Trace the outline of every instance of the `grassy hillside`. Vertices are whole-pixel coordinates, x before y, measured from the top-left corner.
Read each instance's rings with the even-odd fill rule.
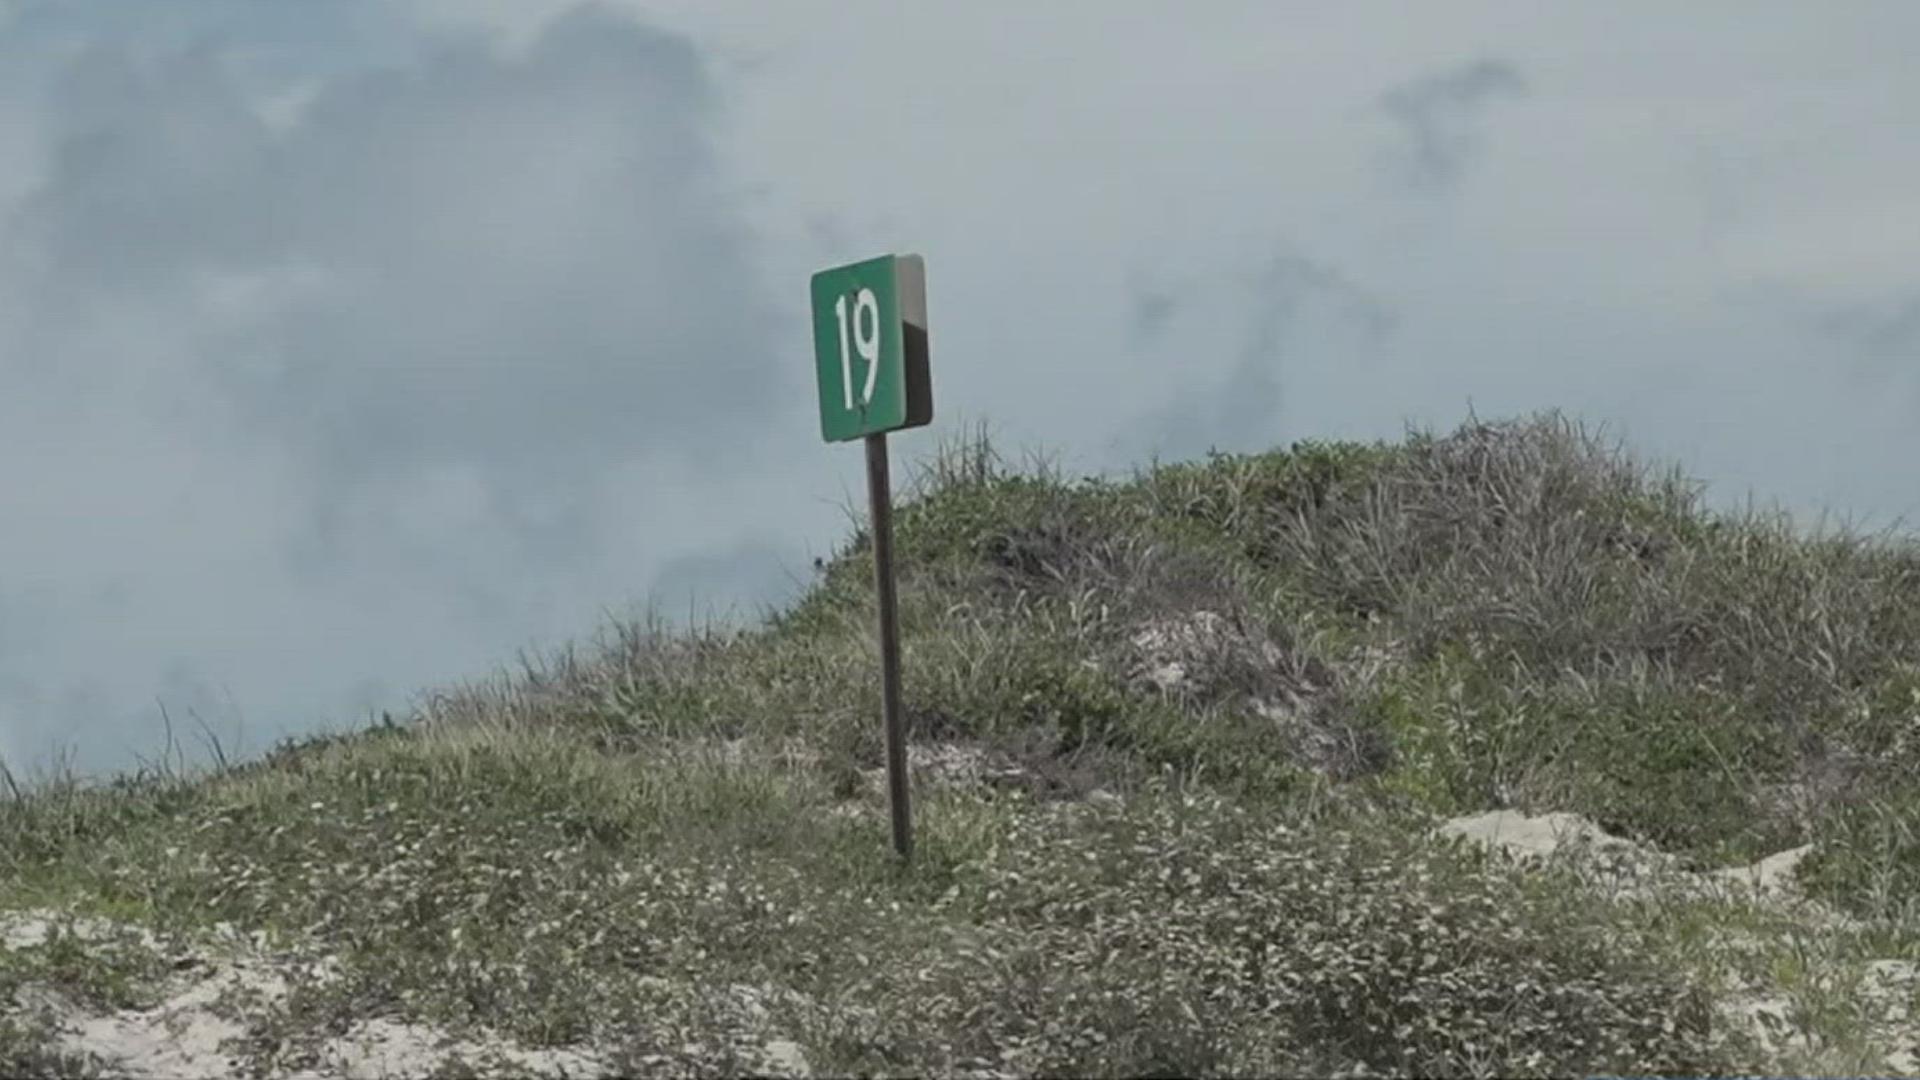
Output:
[[[1709,514],[1677,474],[1654,474],[1555,414],[1379,445],[1323,444],[1151,468],[1122,483],[1006,468],[982,438],[949,447],[895,516],[918,851],[904,866],[888,850],[867,540],[857,532],[798,603],[757,627],[685,633],[631,624],[512,675],[428,695],[410,722],[284,746],[260,762],[200,775],[138,775],[101,787],[62,782],[0,802],[0,909],[110,920],[112,934],[55,933],[1,954],[0,1074],[69,1072],[89,1064],[53,1031],[58,1018],[151,1006],[230,939],[277,964],[285,992],[229,1002],[235,1069],[266,1076],[322,1066],[324,1044],[374,1019],[592,1054],[590,1070],[950,1074],[1519,1075],[1875,1071],[1916,1036],[1862,987],[1874,964],[1920,958],[1920,549],[1901,539],[1798,534],[1779,517]],[[1441,821],[1498,809],[1578,813],[1657,863],[1661,883],[1808,845],[1787,900],[1674,888],[1609,889],[1609,863],[1586,854],[1525,863],[1435,833]],[[524,1069],[453,1056],[447,1075]],[[1734,1005],[1757,995],[1779,1004],[1751,1025]]]

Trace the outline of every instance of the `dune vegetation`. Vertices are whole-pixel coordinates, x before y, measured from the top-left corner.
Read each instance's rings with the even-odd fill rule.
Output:
[[[1914,966],[1920,955],[1920,548],[1902,535],[1795,529],[1780,513],[1709,511],[1697,487],[1553,413],[1373,444],[1313,443],[1084,479],[1002,460],[982,434],[946,445],[901,497],[894,521],[917,849],[903,864],[889,846],[868,541],[857,529],[792,606],[749,624],[677,629],[643,618],[491,678],[422,694],[414,715],[203,770],[161,764],[104,784],[49,778],[0,794],[0,1018],[0,1075],[159,1074],[165,1063],[248,1076],[421,1074],[1404,1075],[1440,1076],[1920,1073]],[[1588,838],[1527,856],[1459,824],[1552,815]],[[159,1016],[188,1013],[201,1047],[149,1047]],[[1782,869],[1755,886],[1728,868]]]

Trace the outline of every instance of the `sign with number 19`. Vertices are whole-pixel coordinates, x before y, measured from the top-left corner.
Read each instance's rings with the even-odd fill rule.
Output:
[[[930,423],[932,411],[928,358],[924,261],[917,255],[887,256],[817,272],[812,279],[812,302],[822,435],[826,441],[842,441]]]
[[[932,411],[929,371],[924,262],[918,255],[886,256],[817,272],[810,280],[822,435],[829,442],[864,439],[867,462],[881,675],[881,712],[886,736],[888,785],[894,849],[903,858],[911,856],[912,840],[905,729],[901,697],[899,633],[892,561],[891,497],[887,431],[928,424]]]

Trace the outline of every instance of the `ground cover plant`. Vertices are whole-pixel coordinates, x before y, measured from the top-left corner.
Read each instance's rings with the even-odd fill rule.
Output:
[[[288,743],[259,761],[199,771],[161,765],[103,787],[54,778],[0,798],[0,910],[109,921],[120,934],[38,933],[0,951],[0,1071],[43,1076],[117,1065],[58,1029],[77,1016],[131,1015],[196,976],[216,942],[243,937],[277,982],[219,996],[222,1067],[247,1076],[339,1073],[343,1040],[404,1025],[470,1041],[420,1070],[520,1076],[534,1067],[509,1053],[575,1048],[554,1075],[713,1072],[1002,1075],[1459,1075],[1866,1073],[1913,1068],[1912,988],[1869,994],[1862,980],[1919,957],[1915,764],[1920,764],[1920,553],[1901,537],[1796,530],[1779,514],[1709,512],[1678,473],[1656,474],[1563,416],[1549,414],[1378,444],[1313,443],[1072,481],[1040,461],[1009,467],[982,433],[944,447],[901,498],[896,539],[918,845],[906,866],[890,856],[874,683],[870,551],[858,527],[796,604],[754,623],[679,630],[642,618],[493,678],[423,694],[415,715],[357,733]],[[1602,889],[1597,862],[1518,860],[1443,836],[1438,825],[1491,811],[1578,814],[1681,880],[1793,851],[1792,908],[1754,897]]]

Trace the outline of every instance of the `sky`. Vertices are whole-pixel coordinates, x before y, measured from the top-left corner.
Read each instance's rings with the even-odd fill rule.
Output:
[[[900,469],[979,421],[1010,454],[1046,453],[1074,474],[1325,437],[1371,440],[1556,407],[1705,482],[1714,504],[1760,503],[1883,529],[1920,516],[1920,251],[1919,6],[1908,3],[1296,4],[1260,0],[901,3],[716,0],[0,0],[0,565],[0,758],[23,777],[55,762],[94,776],[176,754],[254,757],[287,736],[352,728],[635,615],[744,617],[790,600],[855,522],[864,497],[860,448],[820,441],[806,285],[814,270],[893,251],[925,256],[936,421],[892,438]]]

